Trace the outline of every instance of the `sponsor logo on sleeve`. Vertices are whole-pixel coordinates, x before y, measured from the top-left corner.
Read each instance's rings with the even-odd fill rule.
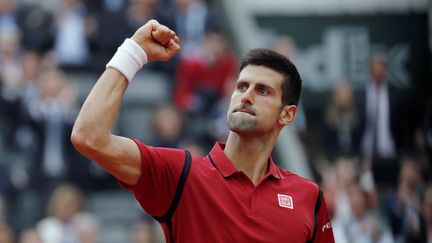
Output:
[[[331,222],[326,223],[324,226],[323,224],[322,231],[323,232],[327,229],[331,229],[332,227],[332,226]]]

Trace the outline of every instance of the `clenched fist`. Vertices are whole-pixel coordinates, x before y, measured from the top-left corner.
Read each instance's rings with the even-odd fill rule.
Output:
[[[161,24],[155,20],[151,20],[137,30],[131,38],[133,40],[146,52],[149,61],[156,60],[162,61],[166,61],[170,59],[179,52],[180,48],[180,40],[176,33],[165,26]]]

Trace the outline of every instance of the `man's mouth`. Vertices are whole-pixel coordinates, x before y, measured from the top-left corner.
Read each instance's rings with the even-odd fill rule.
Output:
[[[240,112],[247,113],[253,115],[254,115],[256,114],[252,111],[248,109],[240,107],[241,108],[238,108],[234,109],[234,113],[236,112]]]

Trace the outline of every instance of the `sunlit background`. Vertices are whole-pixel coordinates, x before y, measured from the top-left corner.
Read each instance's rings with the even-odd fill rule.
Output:
[[[303,90],[296,122],[282,131],[273,154],[276,162],[283,167],[319,183],[324,193],[332,219],[336,242],[373,243],[432,242],[432,187],[430,183],[432,151],[432,93],[431,86],[432,10],[430,0],[325,0],[315,1],[293,0],[12,0],[0,0],[0,243],[81,243],[164,242],[159,226],[141,209],[131,193],[121,189],[114,178],[76,152],[70,142],[71,129],[82,103],[118,46],[140,26],[153,18],[175,30],[182,40],[182,52],[167,63],[156,62],[145,65],[128,88],[113,133],[138,139],[150,145],[183,148],[205,156],[215,141],[224,141],[228,132],[225,115],[230,93],[238,74],[238,59],[250,49],[256,47],[271,48],[290,58],[298,68],[303,81]]]

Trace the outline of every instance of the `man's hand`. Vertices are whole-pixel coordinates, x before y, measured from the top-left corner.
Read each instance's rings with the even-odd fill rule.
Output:
[[[171,30],[167,27],[159,23],[155,20],[149,20],[146,24],[139,28],[131,38],[133,40],[146,52],[149,61],[156,60],[163,61],[167,61],[177,54],[180,49],[180,40],[178,36]]]

